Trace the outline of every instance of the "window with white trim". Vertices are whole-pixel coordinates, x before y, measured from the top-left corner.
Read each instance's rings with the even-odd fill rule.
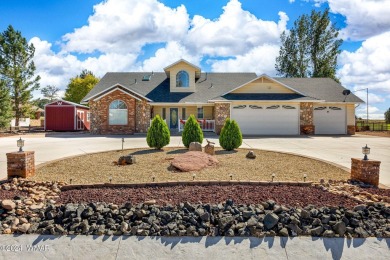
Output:
[[[91,113],[89,112],[87,112],[87,122],[90,122]]]
[[[178,72],[176,76],[176,87],[189,87],[189,75],[186,71],[182,70]]]
[[[109,107],[109,125],[127,125],[128,123],[128,110],[126,105],[123,101],[119,100],[116,100],[112,102]]]

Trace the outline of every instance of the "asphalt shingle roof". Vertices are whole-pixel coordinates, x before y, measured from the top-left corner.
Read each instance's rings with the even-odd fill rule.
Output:
[[[201,77],[196,82],[196,91],[188,93],[171,93],[169,90],[169,79],[164,72],[111,72],[106,74],[94,88],[84,97],[83,102],[87,102],[91,98],[105,91],[118,84],[131,91],[139,94],[155,102],[194,103],[206,103],[210,100],[293,100],[301,101],[318,100],[324,100],[328,102],[364,102],[352,93],[346,97],[342,93],[345,88],[335,81],[328,78],[272,78],[305,95],[295,94],[224,94],[258,77],[255,73],[201,73]],[[152,75],[149,82],[142,80],[145,75]]]

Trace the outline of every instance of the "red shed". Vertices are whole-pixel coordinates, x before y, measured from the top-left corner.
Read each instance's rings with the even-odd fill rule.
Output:
[[[88,107],[68,101],[62,100],[57,100],[46,105],[45,106],[45,130],[60,131],[67,131],[90,130],[90,116],[89,107]]]

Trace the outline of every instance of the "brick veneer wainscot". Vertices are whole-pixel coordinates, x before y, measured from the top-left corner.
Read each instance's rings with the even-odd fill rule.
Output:
[[[348,125],[347,128],[347,134],[350,135],[355,135],[356,127],[353,125]]]
[[[305,135],[310,134],[310,135],[315,133],[315,127],[313,121],[313,103],[311,102],[304,102],[300,103],[300,133],[301,135]]]
[[[220,132],[223,126],[226,119],[230,117],[230,104],[228,103],[217,103],[216,102],[214,111],[215,125],[215,132],[218,134],[220,134]]]
[[[91,123],[90,133],[95,134],[132,134],[138,131],[145,132],[149,123],[148,121],[150,118],[150,106],[141,101],[141,103],[136,105],[137,101],[135,98],[122,92],[123,91],[116,90],[111,93],[107,95],[96,101],[90,101]],[[109,125],[109,106],[113,100],[119,100],[124,101],[128,109],[128,125]],[[136,112],[136,106],[141,110]],[[137,120],[136,114],[140,117],[142,117]]]
[[[8,178],[17,177],[27,178],[35,175],[35,152],[33,151],[26,151],[22,152],[16,152],[8,153],[6,154],[7,158],[7,174]]]
[[[351,161],[351,179],[360,181],[371,184],[377,186],[379,185],[380,163],[382,163],[380,161],[372,160],[365,160],[356,158],[352,158]]]

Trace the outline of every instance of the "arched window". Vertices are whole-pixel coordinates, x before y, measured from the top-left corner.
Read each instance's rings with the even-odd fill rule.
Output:
[[[183,71],[179,71],[176,76],[176,87],[189,87],[189,74],[185,71],[181,70]]]
[[[109,107],[109,125],[127,125],[128,123],[128,110],[126,105],[123,101],[119,100],[116,100],[112,102]]]

